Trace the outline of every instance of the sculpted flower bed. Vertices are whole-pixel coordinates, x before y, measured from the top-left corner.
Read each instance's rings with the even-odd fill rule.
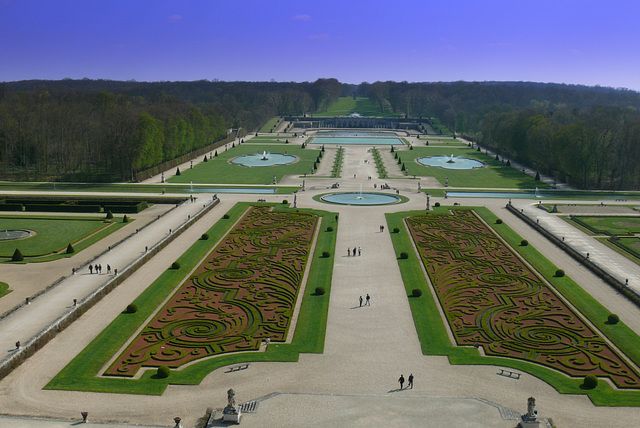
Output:
[[[483,223],[470,211],[457,211],[452,215],[432,215],[409,217],[407,223],[431,281],[458,345],[481,345],[487,355],[521,359],[547,366],[571,376],[581,377],[588,374],[609,378],[618,388],[640,388],[640,374],[568,305],[521,260]]]
[[[236,226],[210,254],[207,259],[183,285],[107,370],[105,375],[133,376],[142,367],[156,367],[164,365],[175,368],[198,359],[229,352],[258,349],[262,340],[269,338],[273,341],[285,341],[310,250],[318,217],[314,215],[290,212],[272,212],[269,207],[252,207]]]

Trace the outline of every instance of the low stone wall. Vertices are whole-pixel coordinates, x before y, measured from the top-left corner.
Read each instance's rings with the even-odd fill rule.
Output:
[[[547,230],[534,220],[530,218],[510,204],[506,204],[507,211],[508,210],[541,234],[576,260],[592,271],[596,275],[606,282],[638,306],[640,306],[640,297],[635,291],[631,289],[623,282],[615,277],[603,268],[593,262],[583,254],[576,250],[571,246]]]
[[[172,233],[164,238],[159,242],[124,268],[119,271],[118,275],[112,277],[92,293],[62,315],[55,321],[37,334],[19,348],[0,361],[0,379],[4,378],[14,369],[44,346],[60,332],[70,325],[130,276],[156,254],[163,249],[214,207],[221,201],[216,199],[203,207],[198,213],[187,220]],[[61,278],[46,289],[48,290],[61,283],[65,278]],[[106,250],[97,257],[110,250]],[[20,308],[16,307],[11,312]]]

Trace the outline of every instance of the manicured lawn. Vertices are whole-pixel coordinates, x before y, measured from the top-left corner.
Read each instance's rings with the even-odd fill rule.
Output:
[[[640,233],[640,217],[602,216],[572,216],[570,220],[582,226],[591,234],[631,235],[633,234]]]
[[[0,298],[8,294],[13,290],[10,289],[8,284],[3,282],[0,282]]]
[[[426,355],[447,355],[451,364],[480,364],[510,367],[527,372],[547,382],[562,393],[588,394],[590,399],[597,405],[612,406],[640,406],[640,393],[636,391],[616,391],[605,382],[600,382],[595,390],[586,390],[581,387],[582,378],[572,378],[537,365],[518,360],[490,357],[481,357],[473,347],[458,347],[451,344],[446,329],[437,309],[437,304],[422,272],[420,259],[416,253],[411,250],[412,243],[402,219],[411,215],[423,215],[422,211],[387,214],[387,219],[389,230],[397,226],[401,233],[391,233],[392,240],[398,254],[402,251],[409,251],[410,257],[405,260],[398,260],[407,293],[410,296],[412,288],[420,288],[423,292],[421,298],[408,297],[423,350]],[[521,238],[505,224],[495,224],[497,217],[485,208],[474,208],[493,229],[504,239],[567,299],[629,358],[637,364],[640,360],[640,348],[636,345],[639,339],[636,334],[622,323],[611,325],[606,323],[609,311],[601,305],[568,277],[556,278],[553,273],[559,268],[547,260],[531,246],[520,247]],[[452,207],[441,207],[433,212],[445,214]]]
[[[331,117],[348,115],[353,113],[357,113],[363,116],[390,117],[400,117],[400,114],[393,114],[390,109],[390,106],[385,106],[385,111],[381,113],[379,105],[372,103],[367,97],[356,97],[356,100],[351,97],[341,97],[329,107],[328,111],[311,113],[311,116]]]
[[[278,181],[285,175],[291,174],[296,175],[310,174],[314,162],[321,151],[313,149],[302,149],[300,144],[280,145],[276,150],[273,146],[265,145],[254,145],[243,144],[227,151],[218,152],[220,155],[207,162],[198,164],[194,168],[181,171],[181,176],[174,176],[168,180],[172,183],[201,183],[220,184],[224,183],[269,185],[273,183],[273,177],[276,176]],[[231,159],[244,155],[253,155],[264,152],[295,155],[300,159],[292,164],[260,167],[247,167],[229,163]]]
[[[545,188],[549,186],[513,168],[508,167],[491,157],[468,147],[418,147],[414,146],[413,150],[396,152],[405,165],[408,177],[414,175],[423,177],[430,176],[435,178],[444,185],[447,177],[449,187],[490,188],[528,189]],[[471,170],[460,170],[446,169],[439,167],[430,167],[419,164],[416,160],[422,157],[437,156],[449,156],[452,154],[456,157],[462,157],[479,160],[488,166]]]
[[[161,395],[168,384],[198,385],[211,371],[231,364],[249,361],[297,361],[300,353],[318,353],[323,352],[336,236],[338,227],[335,214],[324,211],[299,209],[295,211],[322,216],[322,222],[318,232],[316,245],[309,269],[309,278],[313,278],[305,289],[292,343],[288,344],[271,343],[266,352],[241,352],[209,359],[192,364],[180,370],[172,370],[170,378],[160,379],[155,374],[155,370],[147,370],[140,379],[127,379],[99,376],[103,367],[129,339],[133,334],[159,307],[165,299],[185,277],[211,250],[250,206],[257,204],[239,203],[228,212],[229,218],[221,220],[208,231],[210,240],[199,240],[176,260],[182,265],[180,269],[166,271],[133,302],[138,306],[138,311],[132,314],[122,313],[59,373],[54,378],[44,389],[52,389],[157,395]],[[326,288],[326,295],[314,295],[317,285]],[[291,209],[278,204],[273,209],[286,211]],[[321,257],[322,251],[329,251],[330,257]],[[328,226],[333,227],[334,231],[327,231]]]
[[[274,125],[276,125],[280,119],[279,117],[273,117],[258,131],[261,133],[265,133],[269,132],[273,129]]]
[[[0,221],[0,229],[25,229],[35,231],[35,235],[25,239],[8,241],[0,241],[0,261],[9,262],[16,248],[19,248],[25,259],[23,263],[35,261],[47,261],[63,257],[70,257],[74,254],[66,254],[66,248],[70,242],[73,246],[76,253],[112,233],[127,224],[122,222],[122,217],[116,217],[112,220],[107,220],[101,217],[72,217],[58,216],[54,217],[8,216],[1,216]]]

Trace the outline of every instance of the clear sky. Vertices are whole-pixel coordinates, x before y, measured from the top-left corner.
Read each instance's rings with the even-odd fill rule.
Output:
[[[527,81],[609,86],[640,90],[640,2],[636,0],[536,0],[387,0],[268,0],[0,0],[0,80],[81,78],[148,81],[206,80],[287,81],[312,81],[322,77],[336,77],[340,82],[355,83],[390,80],[416,82],[449,81]]]

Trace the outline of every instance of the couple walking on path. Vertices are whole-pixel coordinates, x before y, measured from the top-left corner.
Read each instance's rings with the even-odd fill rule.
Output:
[[[366,296],[366,306],[370,306],[370,297],[368,293]],[[362,307],[363,305],[363,298],[361,295],[359,298],[359,306]]]
[[[408,382],[407,387],[411,389],[413,388],[413,384],[414,378],[413,374],[411,373],[408,378]],[[404,389],[403,387],[405,380],[404,376],[401,373],[400,379],[399,377],[398,381],[400,384],[400,388],[401,390]]]

